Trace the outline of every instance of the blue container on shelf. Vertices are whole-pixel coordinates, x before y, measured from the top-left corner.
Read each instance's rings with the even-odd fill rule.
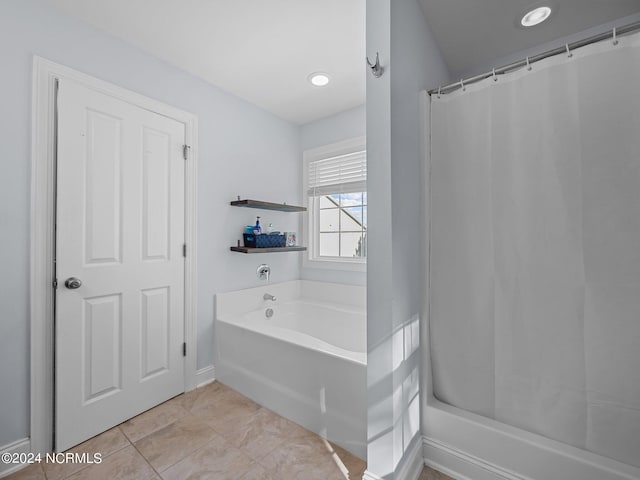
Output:
[[[245,233],[244,235],[243,233],[244,245],[245,247],[254,248],[256,248],[256,235],[252,233],[250,234]]]
[[[263,234],[259,235],[255,235],[255,243],[257,248],[278,248],[286,246],[286,236],[281,234]]]

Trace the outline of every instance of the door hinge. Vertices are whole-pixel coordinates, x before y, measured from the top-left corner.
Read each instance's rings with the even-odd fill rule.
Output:
[[[183,144],[183,156],[184,160],[187,160],[188,158],[189,151],[191,148],[191,147],[185,144],[184,146]]]
[[[187,248],[186,244],[183,244],[183,257],[185,257],[186,259],[187,253]]]
[[[185,341],[183,344],[183,356],[186,357],[187,353],[187,345]]]
[[[58,285],[57,279],[54,279],[52,283],[53,288],[56,289],[57,289]]]

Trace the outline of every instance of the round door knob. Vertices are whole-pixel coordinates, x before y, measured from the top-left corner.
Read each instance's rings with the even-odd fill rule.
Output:
[[[69,277],[65,282],[65,284],[66,288],[71,289],[75,289],[79,288],[82,284],[81,280],[75,277]]]

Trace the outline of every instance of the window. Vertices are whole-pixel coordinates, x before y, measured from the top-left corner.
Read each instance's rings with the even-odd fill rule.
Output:
[[[304,265],[310,267],[321,267],[364,271],[366,267],[367,245],[367,200],[366,177],[366,143],[364,137],[310,150],[304,151],[304,197],[307,203],[308,217],[305,223],[305,233],[308,245],[308,254],[305,258]]]

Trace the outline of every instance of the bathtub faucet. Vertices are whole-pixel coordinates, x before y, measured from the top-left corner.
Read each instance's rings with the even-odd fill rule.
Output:
[[[265,280],[268,281],[269,279],[271,269],[270,269],[269,265],[265,264],[260,264],[262,265],[259,265],[256,272],[258,276],[261,280]]]
[[[276,301],[276,297],[273,295],[266,293],[263,295],[263,299],[266,300]]]

